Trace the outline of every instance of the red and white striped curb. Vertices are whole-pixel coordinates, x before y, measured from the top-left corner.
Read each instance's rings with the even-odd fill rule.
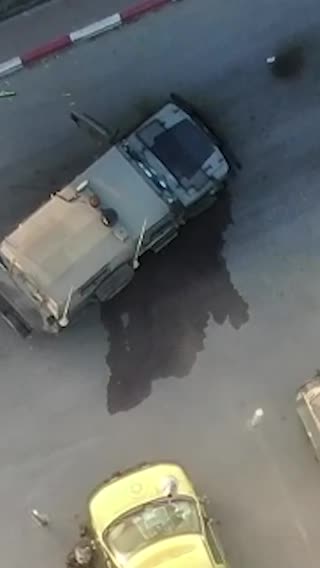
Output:
[[[140,2],[120,12],[93,23],[80,29],[50,41],[23,54],[6,61],[0,64],[0,78],[11,74],[35,62],[56,52],[63,50],[77,42],[92,38],[131,22],[151,11],[158,9],[177,0],[141,0]]]

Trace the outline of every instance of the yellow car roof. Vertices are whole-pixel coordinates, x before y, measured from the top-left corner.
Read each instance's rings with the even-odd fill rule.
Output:
[[[108,526],[120,516],[135,508],[158,498],[163,497],[163,479],[169,476],[173,476],[178,482],[178,494],[191,497],[195,497],[196,495],[192,485],[186,474],[180,466],[168,463],[159,464],[141,467],[141,468],[107,482],[98,488],[91,497],[89,501],[89,510],[92,526],[98,538],[102,541],[102,534]]]

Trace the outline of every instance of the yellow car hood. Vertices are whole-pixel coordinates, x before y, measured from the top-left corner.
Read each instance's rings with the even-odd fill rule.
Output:
[[[129,568],[214,568],[216,565],[212,562],[205,544],[201,535],[187,535],[174,537],[148,547],[146,549],[132,557],[128,563]]]
[[[89,502],[89,509],[91,524],[99,540],[102,540],[102,535],[105,529],[115,520],[120,516],[134,508],[149,502],[157,498],[163,497],[163,479],[168,476],[174,476],[178,482],[178,494],[196,498],[195,492],[191,483],[182,469],[178,465],[166,463],[147,466],[141,468],[110,481],[98,488],[92,496]]]

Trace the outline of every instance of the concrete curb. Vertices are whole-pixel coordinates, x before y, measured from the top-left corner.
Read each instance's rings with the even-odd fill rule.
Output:
[[[121,12],[121,18],[123,23],[127,23],[140,17],[150,11],[162,8],[165,5],[170,3],[175,0],[142,0],[134,5],[126,9]]]
[[[75,31],[70,34],[70,36],[72,43],[76,43],[78,41],[91,38],[106,32],[114,29],[122,25],[122,22],[120,14],[115,14],[111,16],[80,29]]]
[[[87,40],[112,30],[116,29],[137,19],[152,11],[162,8],[166,5],[178,1],[176,0],[140,0],[139,2],[121,12],[117,13],[63,36],[56,38],[21,55],[6,61],[0,64],[0,78],[10,75],[23,68],[59,51],[63,50],[81,41]]]
[[[49,55],[55,52],[60,51],[64,49],[72,44],[72,42],[69,35],[66,35],[51,41],[25,53],[21,55],[21,59],[24,66],[28,64],[32,63]]]
[[[8,75],[13,73],[17,71],[23,67],[23,63],[20,57],[15,57],[11,59],[4,62],[0,64],[0,77]]]

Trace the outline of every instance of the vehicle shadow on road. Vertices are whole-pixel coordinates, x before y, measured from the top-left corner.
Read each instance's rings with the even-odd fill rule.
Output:
[[[182,230],[180,235],[168,248],[157,255],[151,254],[146,256],[132,283],[120,294],[111,301],[102,306],[102,321],[109,335],[110,347],[107,360],[110,370],[110,377],[107,389],[107,406],[110,413],[129,410],[137,405],[150,395],[153,381],[159,378],[187,376],[194,364],[197,355],[204,347],[206,327],[210,316],[221,326],[227,319],[235,329],[239,329],[249,318],[248,306],[232,283],[222,252],[224,241],[223,234],[232,221],[230,195],[226,190],[220,196],[215,206],[196,220],[192,221]]]

